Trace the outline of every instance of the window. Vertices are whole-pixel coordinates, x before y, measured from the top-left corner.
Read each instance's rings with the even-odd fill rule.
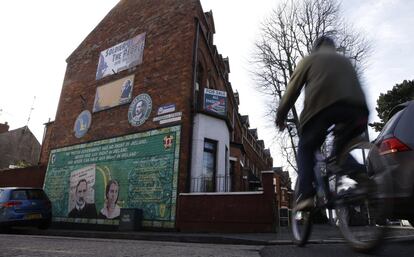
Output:
[[[231,134],[231,139],[234,143],[235,139],[235,111],[233,108],[232,115],[232,129],[233,127]]]
[[[27,195],[25,190],[14,190],[11,195],[10,200],[27,200]]]
[[[404,110],[400,110],[390,118],[388,122],[386,123],[378,137],[379,138],[385,135],[392,133],[393,128],[397,121],[398,123],[400,116],[402,116]]]
[[[2,193],[5,192],[4,190],[0,189],[0,199],[1,201],[3,197],[4,199],[5,194]]]
[[[198,91],[202,85],[204,74],[204,70],[200,62],[197,67],[196,82],[196,90]]]
[[[230,168],[229,172],[230,182],[230,190],[234,190],[236,185],[235,186],[235,182],[236,182],[234,178],[235,176],[236,165],[236,161],[232,160],[230,160]]]
[[[35,200],[47,200],[47,196],[46,195],[43,191],[44,190],[31,189],[29,190],[27,190],[28,199]]]
[[[197,66],[196,76],[195,91],[194,95],[195,99],[194,98],[196,108],[199,108],[203,101],[202,100],[202,95],[200,92],[201,89],[202,91],[204,76],[204,71],[203,67],[200,62]]]
[[[209,139],[205,139],[204,144],[203,164],[202,185],[202,191],[207,192],[214,192],[215,190],[216,168],[217,142]]]

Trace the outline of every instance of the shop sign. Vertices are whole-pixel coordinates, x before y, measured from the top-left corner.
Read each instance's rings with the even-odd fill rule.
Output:
[[[120,43],[101,52],[100,55],[98,66],[96,74],[96,81],[102,78],[136,66],[142,63],[144,50],[146,33],[142,33],[130,39]]]
[[[128,116],[129,123],[133,126],[139,126],[141,125],[147,120],[151,113],[152,107],[152,100],[150,96],[148,94],[144,93],[137,96],[132,102],[129,107]]]
[[[79,114],[75,122],[74,127],[75,136],[76,138],[80,138],[84,136],[87,132],[90,127],[92,118],[91,114],[89,110],[85,110]]]
[[[215,90],[211,89],[205,88],[204,93],[204,110],[210,112],[216,113],[216,114],[225,116],[227,111],[227,93],[224,91]]]

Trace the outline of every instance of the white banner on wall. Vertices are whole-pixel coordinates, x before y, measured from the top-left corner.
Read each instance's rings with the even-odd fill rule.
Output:
[[[98,80],[109,75],[114,74],[119,72],[133,67],[138,65],[142,63],[144,46],[145,46],[145,39],[146,33],[142,33],[132,38],[120,43],[101,52],[100,55],[99,62],[96,74],[96,80]]]

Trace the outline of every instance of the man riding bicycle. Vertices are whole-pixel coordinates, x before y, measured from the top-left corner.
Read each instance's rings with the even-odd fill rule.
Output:
[[[315,178],[313,170],[315,163],[314,154],[322,145],[327,135],[327,130],[333,125],[341,124],[342,130],[335,130],[333,156],[340,152],[351,139],[365,131],[369,114],[365,98],[355,69],[348,58],[337,53],[334,41],[329,37],[323,36],[315,40],[311,54],[302,59],[298,64],[291,77],[286,91],[282,98],[277,112],[276,125],[282,132],[286,126],[285,121],[289,111],[294,105],[301,92],[302,88],[305,87],[305,94],[304,107],[300,116],[299,139],[297,156],[298,176],[298,187],[297,210],[304,210],[314,207],[314,200],[315,190],[313,184]]]

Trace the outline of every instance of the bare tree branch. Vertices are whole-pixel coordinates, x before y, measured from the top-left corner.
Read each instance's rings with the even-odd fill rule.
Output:
[[[362,35],[358,33],[340,17],[340,3],[336,0],[306,0],[300,1],[284,0],[262,24],[262,35],[255,45],[255,53],[252,60],[255,67],[253,74],[256,80],[257,90],[269,96],[274,105],[267,113],[274,118],[281,98],[286,89],[292,74],[299,60],[311,52],[314,40],[323,35],[331,36],[337,41],[338,47],[342,53],[350,58],[358,71],[362,72],[367,57],[370,53],[370,44]],[[288,125],[290,129],[283,133],[279,133],[277,138],[280,142],[281,152],[292,169],[296,170],[297,148],[299,125],[299,116],[295,106],[288,115]]]

